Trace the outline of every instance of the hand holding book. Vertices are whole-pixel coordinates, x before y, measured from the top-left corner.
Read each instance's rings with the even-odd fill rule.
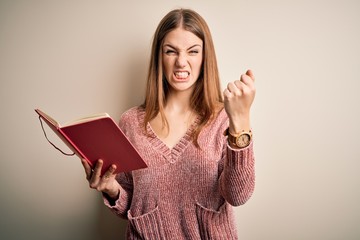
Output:
[[[111,200],[115,200],[118,199],[120,186],[118,182],[117,182],[115,178],[116,176],[115,172],[116,168],[116,165],[112,164],[106,171],[103,176],[101,176],[101,172],[103,167],[103,161],[99,158],[93,170],[91,167],[85,159],[82,159],[81,161],[85,170],[87,180],[88,180],[90,188],[96,189],[98,191],[102,192],[108,196]]]

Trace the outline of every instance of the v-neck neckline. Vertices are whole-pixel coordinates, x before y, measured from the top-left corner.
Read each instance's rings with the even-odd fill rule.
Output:
[[[171,148],[164,142],[159,138],[151,126],[149,122],[146,123],[147,135],[148,140],[152,146],[160,152],[168,161],[172,163],[176,162],[179,157],[184,151],[186,148],[192,141],[193,132],[194,132],[200,120],[199,116],[197,116],[190,126],[188,128],[184,135],[180,138],[178,142]],[[142,112],[141,117],[141,121],[144,122],[144,118],[145,112]]]

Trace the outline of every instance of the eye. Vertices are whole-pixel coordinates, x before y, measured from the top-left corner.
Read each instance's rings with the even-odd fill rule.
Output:
[[[191,55],[195,55],[199,53],[199,50],[190,50],[189,53]]]
[[[165,54],[169,55],[173,55],[177,53],[173,50],[171,49],[167,49],[163,52],[165,52]]]

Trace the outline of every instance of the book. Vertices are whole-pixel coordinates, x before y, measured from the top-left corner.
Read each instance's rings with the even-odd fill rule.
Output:
[[[102,176],[113,163],[117,166],[115,173],[126,172],[147,167],[147,165],[133,145],[112,118],[106,113],[96,114],[75,120],[61,125],[55,120],[47,114],[39,109],[34,109],[39,116],[40,121],[43,120],[54,132],[78,157],[86,160],[92,168],[96,165],[97,160],[102,159],[103,161]],[[49,142],[56,148],[61,151],[48,139]],[[47,138],[45,131],[44,131],[46,138]]]

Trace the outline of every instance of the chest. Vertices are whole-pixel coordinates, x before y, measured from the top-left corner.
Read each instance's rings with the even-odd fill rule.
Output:
[[[172,197],[176,196],[180,197],[184,195],[195,196],[199,194],[206,196],[205,192],[210,191],[216,188],[218,179],[222,169],[221,164],[222,155],[221,151],[213,149],[209,151],[197,149],[192,143],[191,146],[186,146],[183,152],[182,151],[179,155],[176,149],[167,153],[158,149],[149,147],[147,153],[150,158],[146,159],[149,163],[149,167],[144,169],[138,170],[133,172],[133,181],[135,188],[133,193],[147,199],[149,195],[156,194],[155,198],[162,196],[168,195]]]
[[[178,115],[180,116],[175,116],[167,117],[167,122],[163,122],[160,116],[157,117],[150,121],[149,124],[152,131],[160,141],[161,141],[170,149],[174,148],[181,140],[185,135],[189,133],[195,121],[195,117]]]

